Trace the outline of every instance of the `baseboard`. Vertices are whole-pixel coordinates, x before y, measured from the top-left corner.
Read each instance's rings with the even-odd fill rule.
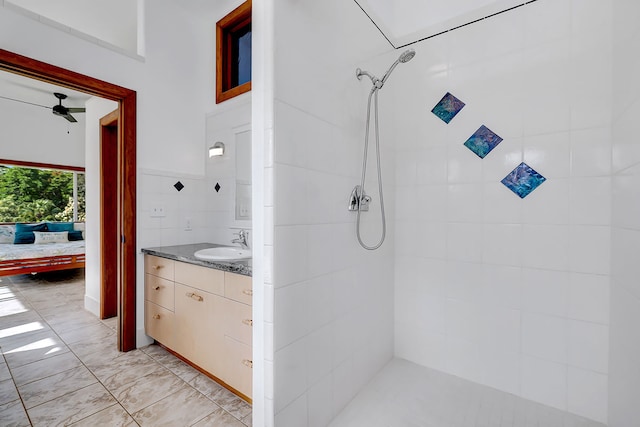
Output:
[[[100,316],[100,302],[97,300],[85,294],[84,299],[84,308],[99,318]]]
[[[150,336],[146,335],[144,329],[137,329],[136,332],[136,347],[138,348],[146,346],[154,342],[154,341]]]

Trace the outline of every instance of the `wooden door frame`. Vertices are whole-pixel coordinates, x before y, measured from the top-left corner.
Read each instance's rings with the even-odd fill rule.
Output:
[[[111,237],[120,241],[117,262],[119,296],[118,301],[118,350],[128,351],[136,348],[136,164],[136,92],[101,80],[20,55],[0,48],[0,70],[6,71],[86,93],[95,96],[119,102],[118,187],[118,234]]]
[[[112,237],[118,235],[117,229],[118,207],[117,193],[118,177],[118,161],[117,157],[118,147],[118,140],[119,112],[118,108],[100,119],[100,204],[101,208],[100,219],[101,272],[100,277],[100,318],[104,319],[117,316],[118,310],[118,283],[117,257],[119,241]]]

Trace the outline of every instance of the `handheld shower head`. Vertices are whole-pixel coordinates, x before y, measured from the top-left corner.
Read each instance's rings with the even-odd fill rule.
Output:
[[[414,57],[416,53],[414,49],[408,49],[402,53],[399,57],[391,66],[381,79],[381,83],[380,88],[384,84],[391,73],[399,63],[405,63],[410,61]]]
[[[402,63],[405,63],[410,61],[414,57],[416,52],[415,51],[414,49],[410,49],[405,51],[400,55],[398,60]]]

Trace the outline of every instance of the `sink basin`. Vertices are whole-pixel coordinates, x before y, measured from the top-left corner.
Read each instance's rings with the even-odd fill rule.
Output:
[[[237,247],[214,247],[200,250],[194,253],[194,256],[199,259],[209,261],[227,261],[248,259],[252,257],[252,253],[250,249],[244,249]]]

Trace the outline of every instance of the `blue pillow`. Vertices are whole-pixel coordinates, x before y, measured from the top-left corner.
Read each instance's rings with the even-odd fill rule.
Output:
[[[48,222],[46,223],[48,230],[48,231],[53,232],[74,231],[73,224],[72,222],[56,222],[54,223]]]
[[[14,235],[14,244],[30,244],[34,243],[35,239],[35,235],[32,231],[24,232],[18,232],[16,231]]]
[[[35,236],[32,231],[47,231],[47,223],[32,224],[16,223],[16,229],[14,237],[14,244],[30,244],[35,242]]]
[[[83,240],[83,238],[82,231],[69,231],[68,234],[68,240],[71,241],[78,241]]]

